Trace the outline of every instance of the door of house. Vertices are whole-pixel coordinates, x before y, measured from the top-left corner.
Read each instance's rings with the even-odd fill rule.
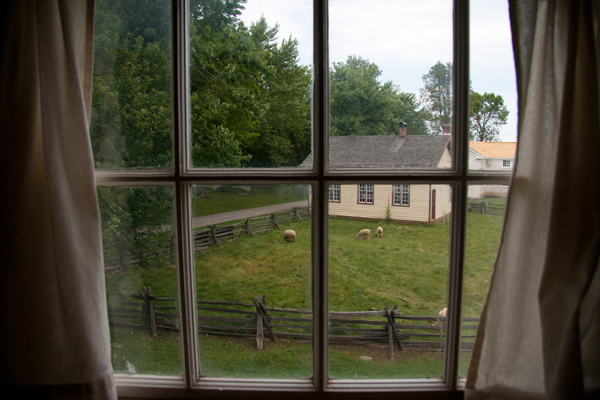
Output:
[[[434,221],[435,221],[436,217],[436,191],[434,188],[431,193],[431,220]]]

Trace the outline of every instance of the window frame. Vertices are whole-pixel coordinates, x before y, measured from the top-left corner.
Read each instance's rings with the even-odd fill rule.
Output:
[[[393,184],[392,187],[392,194],[393,199],[392,204],[393,206],[410,207],[410,184]],[[400,202],[396,203],[396,195],[400,195]],[[400,185],[400,192],[396,193],[396,187]],[[406,203],[404,197],[404,196],[406,193]],[[406,191],[403,189],[407,189]]]
[[[503,159],[502,162],[502,167],[505,168],[511,168],[512,166],[512,160],[508,159]]]
[[[339,184],[330,184],[329,187],[329,202],[341,203],[341,189]],[[335,198],[336,192],[337,194],[337,201]]]
[[[372,184],[357,184],[357,204],[373,205],[374,203],[374,185]],[[361,202],[361,194],[364,198],[363,202],[362,200]],[[364,188],[360,188],[363,187],[364,185]],[[369,201],[370,198],[370,203]]]
[[[313,0],[313,39],[314,43],[312,116],[313,136],[313,167],[260,169],[240,168],[200,170],[191,168],[189,125],[188,23],[189,1],[171,0],[171,14],[173,167],[169,170],[96,170],[96,185],[103,187],[134,186],[169,186],[174,189],[175,205],[175,233],[177,253],[177,277],[179,290],[183,375],[179,377],[165,377],[115,374],[118,396],[163,398],[211,395],[220,390],[220,397],[261,396],[268,398],[279,398],[282,391],[294,391],[297,397],[322,397],[329,393],[339,397],[345,393],[360,392],[374,393],[383,398],[397,398],[400,391],[412,398],[437,398],[454,396],[464,388],[464,382],[458,379],[458,364],[460,343],[465,241],[467,189],[469,184],[509,184],[510,173],[502,171],[468,171],[469,94],[469,0],[453,0],[453,69],[452,168],[445,170],[387,170],[383,169],[353,170],[331,169],[328,164],[329,97],[328,24],[328,0]],[[360,184],[366,180],[371,184],[448,184],[453,192],[448,283],[448,311],[443,373],[441,379],[367,380],[330,380],[327,376],[327,357],[328,315],[327,311],[328,187],[333,181],[339,184]],[[193,184],[307,184],[312,194],[312,221],[313,377],[303,380],[207,378],[200,377],[196,328],[195,296],[190,194]]]

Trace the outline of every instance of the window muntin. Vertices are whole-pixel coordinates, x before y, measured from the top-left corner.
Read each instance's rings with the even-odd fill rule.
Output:
[[[187,151],[177,143],[187,143],[186,113],[180,111],[186,109],[185,83],[187,79],[185,45],[187,37],[183,29],[175,30],[173,69],[174,101],[179,111],[173,116],[175,135],[173,156],[177,161],[172,164],[178,171],[168,174],[154,169],[145,174],[98,172],[96,181],[105,186],[121,186],[127,180],[137,186],[156,180],[163,182],[168,181],[179,188],[174,193],[177,215],[182,216],[175,224],[181,257],[178,261],[182,303],[186,304],[188,310],[194,308],[193,263],[190,259],[192,251],[187,242],[191,240],[191,234],[186,231],[192,183],[201,182],[203,177],[210,176],[210,181],[226,184],[239,183],[240,179],[258,184],[287,182],[310,183],[314,194],[318,194],[320,185],[328,185],[327,166],[322,163],[318,153],[322,146],[327,129],[320,122],[313,125],[315,146],[314,168],[320,175],[303,174],[292,171],[268,171],[264,173],[249,170],[197,172],[188,170]],[[407,387],[402,382],[386,383],[388,390],[400,390],[404,388],[437,389],[445,385],[452,391],[457,388],[456,371],[453,367],[458,349],[453,339],[455,325],[450,314],[448,328],[448,347],[445,353],[443,381],[435,381],[431,384],[411,381]],[[327,66],[323,65],[321,56],[326,49],[326,40],[321,40],[315,50],[315,86],[314,121],[326,121],[322,113],[327,107],[322,101],[327,90]],[[327,363],[320,364],[327,356],[318,352],[318,345],[323,339],[322,330],[316,332],[314,338],[316,345],[314,363],[325,368],[316,368],[313,380],[316,390],[348,390],[347,382],[327,381]],[[458,51],[454,57],[453,66],[456,85],[454,89],[454,98],[460,98],[459,104],[467,104],[468,84],[468,52]],[[417,174],[398,174],[408,181],[447,183],[455,185],[463,179],[470,180],[465,171],[452,170],[442,175],[422,170]],[[455,1],[454,20],[456,46],[463,51],[468,43],[468,12],[467,1]],[[459,258],[450,256],[449,310],[460,309],[461,290],[457,283],[461,274]],[[195,317],[185,311],[181,311],[182,349],[195,349]],[[117,375],[117,382],[131,387],[138,386],[182,387],[182,383],[169,380],[124,377]],[[247,389],[256,388],[256,384],[243,381],[212,381],[210,377],[201,377],[199,383],[202,387]],[[185,357],[184,380],[194,387],[200,375],[200,367],[193,353],[188,352]],[[325,243],[326,231],[323,212],[317,207],[313,216],[315,229],[314,239],[316,243]],[[451,152],[453,160],[466,160],[463,145],[466,139],[456,133]],[[461,242],[461,219],[453,219],[457,226],[451,239],[451,253],[460,254]],[[319,264],[319,260],[325,259],[326,247],[317,245],[313,271],[326,271],[326,265]],[[314,291],[315,322],[325,321],[326,314],[317,308],[322,305],[320,291]],[[468,132],[464,113],[458,113],[453,120],[454,132]],[[179,27],[184,26],[188,18],[180,4],[175,1],[175,20]],[[290,380],[283,385],[288,389],[311,390],[313,384]],[[459,208],[463,206],[466,194],[458,186],[453,188],[454,194],[453,203]],[[347,181],[361,181],[365,175],[349,170],[343,172]],[[317,1],[315,21],[323,21],[324,2]],[[326,24],[314,26],[316,37],[326,38]],[[372,179],[384,179],[387,172],[374,170],[369,173]],[[361,389],[377,391],[379,383],[361,383]],[[323,278],[314,273],[314,286],[322,290]],[[322,211],[327,203],[323,192],[313,200],[320,202]],[[262,381],[258,385],[267,388],[275,388],[272,382]],[[491,178],[491,182],[508,182],[507,178]]]
[[[373,204],[373,192],[374,192],[372,184],[359,184],[358,187],[358,203],[369,204]]]
[[[511,168],[511,160],[502,160],[502,167],[505,168]]]
[[[329,201],[332,202],[340,202],[340,185],[338,184],[332,184],[330,185],[329,186]]]
[[[410,185],[406,184],[399,185],[395,184],[393,187],[393,205],[406,206],[410,205],[409,199],[410,201]]]

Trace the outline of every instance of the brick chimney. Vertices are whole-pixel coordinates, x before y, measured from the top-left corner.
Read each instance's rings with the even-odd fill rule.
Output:
[[[442,134],[445,135],[451,135],[452,133],[452,125],[450,124],[446,124],[442,125]]]
[[[405,137],[407,134],[407,124],[404,122],[400,122],[399,127],[399,137]]]

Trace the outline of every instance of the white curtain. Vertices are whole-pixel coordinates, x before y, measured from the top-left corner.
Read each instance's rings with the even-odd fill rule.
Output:
[[[517,75],[519,100],[519,141],[517,158],[500,249],[476,341],[467,381],[466,399],[572,399],[600,397],[600,163],[599,75],[600,63],[599,1],[512,0],[509,1]]]
[[[1,228],[0,328],[0,380],[5,394],[12,398],[116,399],[110,359],[110,343],[106,307],[100,227],[90,143],[88,133],[92,76],[94,2],[81,0],[5,1],[0,6],[0,130],[0,171],[2,175]]]

